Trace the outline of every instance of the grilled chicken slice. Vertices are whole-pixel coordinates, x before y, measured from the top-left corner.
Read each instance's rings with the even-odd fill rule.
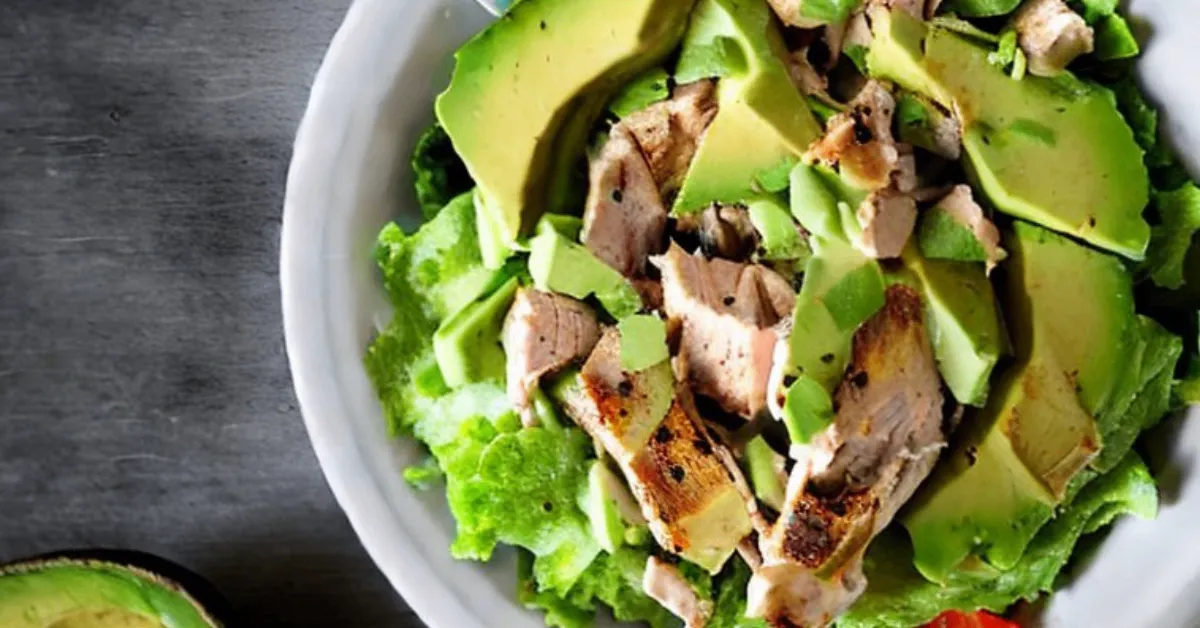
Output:
[[[1092,52],[1094,45],[1094,33],[1081,16],[1072,10],[1064,0],[1027,0],[1013,17],[1013,25],[1018,35],[1018,43],[1028,59],[1028,72],[1038,76],[1054,76],[1060,73],[1077,57]]]
[[[749,591],[749,611],[776,626],[825,626],[859,597],[866,584],[862,571],[862,556],[870,541],[886,526],[931,470],[943,445],[943,396],[918,293],[905,285],[890,286],[885,307],[855,334],[852,367],[836,393],[838,412],[834,423],[805,447],[790,477],[783,513],[768,535],[761,540],[764,563],[751,580]]]
[[[717,111],[714,81],[702,80],[676,87],[671,98],[628,116],[617,125],[629,131],[642,150],[658,188],[665,198],[679,189],[701,138]]]
[[[765,406],[768,375],[771,369],[775,344],[780,334],[774,327],[792,312],[796,296],[790,284],[776,273],[764,267],[690,255],[673,243],[665,255],[651,259],[662,274],[665,310],[668,316],[682,321],[681,354],[686,360],[690,379],[697,392],[716,401],[727,411],[749,418]]]
[[[916,202],[911,195],[901,193],[889,188],[873,192],[859,205],[856,215],[863,232],[854,244],[863,254],[876,259],[889,259],[899,257],[910,237],[916,224],[917,212]]]
[[[520,288],[506,318],[501,339],[506,353],[506,376],[508,397],[528,423],[532,419],[529,413],[530,395],[544,375],[561,369],[573,362],[586,358],[599,339],[599,329],[594,312],[584,303],[560,294],[545,292],[530,288]]]
[[[952,219],[972,232],[982,246],[986,255],[986,269],[989,274],[997,265],[1007,257],[1007,252],[1001,248],[998,228],[986,215],[980,205],[974,200],[971,187],[959,183],[937,203],[937,206],[946,211]]]
[[[805,157],[808,162],[819,162],[836,169],[854,186],[868,190],[882,189],[891,185],[893,172],[897,169],[901,154],[891,130],[895,101],[891,94],[876,80],[867,82],[851,102],[849,111],[835,115],[828,121],[826,134],[809,148]]]
[[[678,568],[652,555],[647,562],[643,576],[642,586],[646,594],[685,622],[685,628],[704,628],[714,611],[712,602],[700,599],[688,583]]]
[[[636,141],[626,128],[618,124],[612,130],[608,140],[591,164],[589,191],[583,219],[582,242],[599,258],[626,276],[633,277],[642,274],[648,256],[660,251],[668,215],[649,167]]]
[[[752,530],[750,515],[733,471],[724,464],[723,446],[712,439],[696,417],[687,386],[677,385],[670,364],[666,361],[637,373],[623,371],[620,361],[620,337],[615,329],[606,330],[578,376],[576,384],[561,395],[565,411],[606,449],[620,466],[657,542],[664,548],[716,573],[740,543]]]

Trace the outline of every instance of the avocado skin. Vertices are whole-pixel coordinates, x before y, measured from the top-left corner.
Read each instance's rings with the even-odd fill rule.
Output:
[[[150,577],[165,588],[180,592],[211,628],[240,628],[244,625],[236,616],[230,603],[212,583],[194,572],[178,564],[155,555],[138,551],[107,548],[71,549],[36,555],[0,565],[0,579],[15,573],[34,572],[56,565],[70,565],[79,567],[98,566],[127,573],[142,579]],[[0,600],[0,608],[8,601]]]

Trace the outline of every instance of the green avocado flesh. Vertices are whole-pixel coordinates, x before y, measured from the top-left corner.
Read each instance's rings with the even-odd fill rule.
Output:
[[[677,82],[720,76],[717,88],[718,111],[702,138],[674,204],[675,214],[684,214],[700,210],[714,202],[736,203],[746,200],[761,190],[760,178],[792,163],[822,133],[803,96],[793,84],[781,59],[786,52],[782,37],[766,2],[742,0],[701,0],[696,9],[681,51]]]
[[[797,299],[793,317],[793,329],[789,339],[789,356],[785,373],[796,379],[788,388],[783,406],[784,421],[793,442],[805,443],[832,421],[834,414],[831,394],[843,377],[849,358],[854,334],[860,324],[868,319],[884,305],[885,280],[880,265],[840,239],[825,239],[814,236],[811,240],[814,253],[806,266],[805,279]]]
[[[631,372],[639,372],[670,358],[666,338],[666,326],[662,319],[654,315],[634,315],[618,321],[618,329],[620,336],[620,354],[622,367]]]
[[[940,372],[955,399],[964,405],[981,406],[987,401],[989,379],[999,359],[1007,350],[1007,337],[992,285],[979,264],[925,258],[910,246],[902,256],[904,265],[917,279],[927,305],[934,349]]]
[[[695,0],[628,0],[617,12],[607,3],[584,0],[524,0],[458,50],[450,86],[437,98],[436,114],[478,186],[488,215],[481,220],[497,231],[499,241],[513,245],[544,211],[569,210],[571,176],[583,154],[590,130],[611,98],[634,77],[658,64],[680,41]]]
[[[518,280],[513,276],[492,294],[470,304],[442,323],[434,335],[433,342],[434,351],[438,366],[447,385],[455,387],[475,382],[503,381],[505,357],[499,342],[503,321],[515,297],[518,287]]]
[[[0,570],[0,626],[7,628],[214,628],[218,625],[201,610],[197,603],[175,586],[146,573],[107,563],[62,560]]]
[[[529,271],[537,287],[542,290],[557,292],[579,299],[594,295],[608,313],[618,320],[634,314],[642,307],[641,297],[631,283],[617,271],[593,255],[589,249],[567,239],[552,229],[546,228],[530,241]]]
[[[963,124],[963,143],[969,172],[998,210],[1081,239],[1093,245],[1139,261],[1144,257],[1151,231],[1142,216],[1148,202],[1148,174],[1132,131],[1118,112],[1113,94],[1101,86],[1085,82],[1067,73],[1052,79],[1030,76],[1018,81],[988,63],[986,48],[943,28],[929,27],[904,12],[872,11],[874,38],[868,57],[870,72],[930,98],[957,114]]]
[[[626,532],[626,526],[617,504],[617,491],[625,490],[620,480],[600,459],[592,462],[588,475],[587,487],[580,499],[580,507],[587,515],[593,535],[600,547],[611,554],[623,544]]]
[[[1004,291],[1016,362],[997,382],[987,405],[960,428],[959,443],[917,495],[903,521],[913,541],[916,568],[937,583],[971,553],[979,553],[997,568],[1006,569],[1016,563],[1039,528],[1051,517],[1057,504],[1092,473],[1084,471],[1106,443],[1103,417],[1112,406],[1127,406],[1135,391],[1119,393],[1140,335],[1133,307],[1131,277],[1120,260],[1033,225],[1016,222],[1005,241],[1011,253]],[[1125,452],[1116,449],[1110,454],[1119,459]]]

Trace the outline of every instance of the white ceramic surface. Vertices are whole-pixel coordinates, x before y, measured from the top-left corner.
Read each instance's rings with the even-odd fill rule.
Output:
[[[412,227],[418,215],[407,165],[408,150],[431,119],[431,100],[449,76],[451,50],[491,18],[473,0],[357,0],[335,38],[315,82],[309,106],[298,133],[287,189],[282,245],[281,276],[286,339],[296,390],[310,436],[331,488],[371,556],[399,592],[432,628],[538,627],[541,619],[515,604],[512,554],[501,552],[491,564],[458,563],[448,554],[454,528],[440,492],[416,493],[401,480],[401,470],[421,455],[411,443],[388,440],[381,411],[362,367],[361,356],[375,329],[391,316],[369,252],[376,232],[390,219]],[[1081,577],[1057,596],[1046,617],[1050,626],[1110,628],[1200,626],[1200,601],[1185,599],[1200,583],[1200,486],[1189,473],[1200,447],[1200,420],[1160,434],[1161,453],[1181,475],[1167,484],[1165,506],[1156,522],[1121,521]],[[1154,98],[1164,106],[1173,143],[1185,149],[1193,173],[1200,153],[1200,82],[1195,80],[1195,59],[1200,58],[1200,0],[1134,0],[1131,11],[1154,33],[1143,60],[1143,77]]]

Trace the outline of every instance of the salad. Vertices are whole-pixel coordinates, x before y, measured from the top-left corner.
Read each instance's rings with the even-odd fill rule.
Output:
[[[1200,191],[1157,135],[1157,116],[1131,74],[1140,46],[1110,0],[523,0],[457,51],[453,75],[411,160],[425,223],[412,230],[386,225],[374,251],[395,315],[368,347],[365,360],[394,436],[421,441],[430,456],[403,474],[414,487],[443,487],[457,526],[453,557],[486,561],[500,543],[520,548],[519,601],[560,627],[589,626],[604,608],[619,620],[656,626],[1004,626],[1013,606],[1052,593],[1079,540],[1127,513],[1152,518],[1158,506],[1155,479],[1136,449],[1140,433],[1200,397],[1197,320],[1200,303]]]

